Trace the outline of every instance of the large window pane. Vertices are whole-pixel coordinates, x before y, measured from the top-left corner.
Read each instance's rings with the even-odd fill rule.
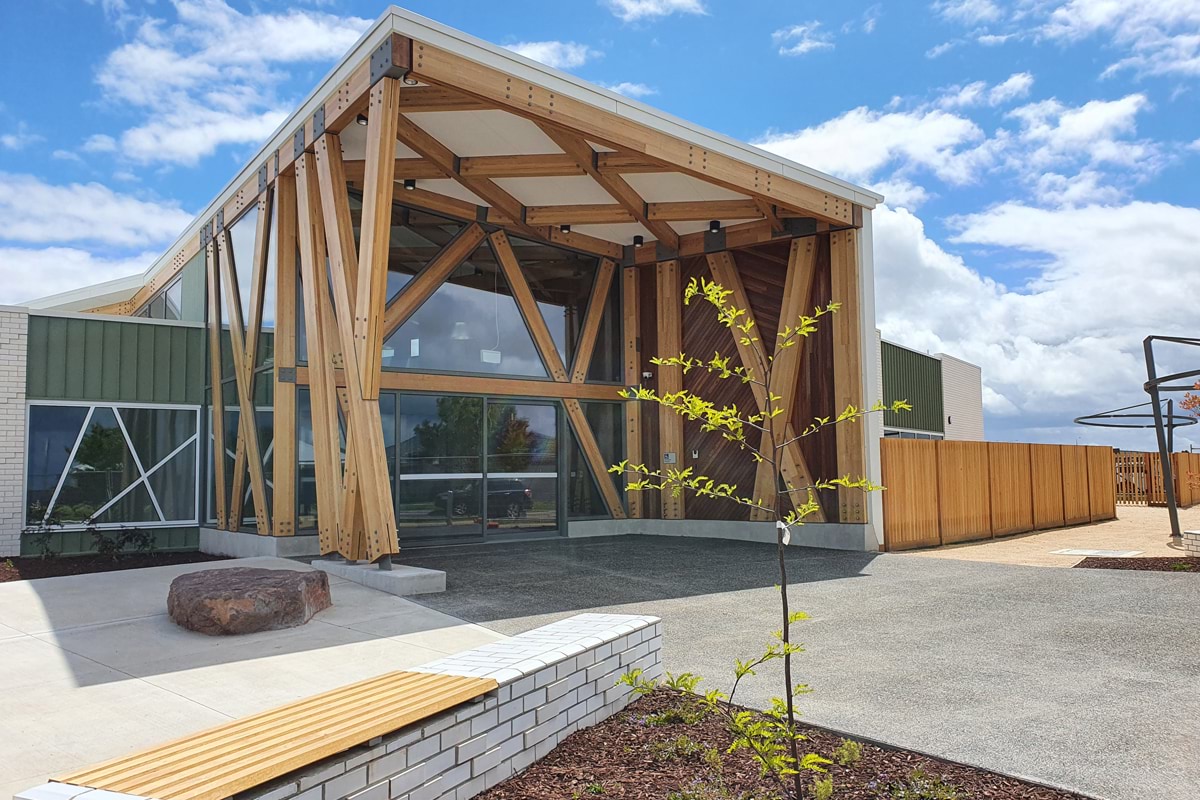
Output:
[[[229,231],[234,259],[234,264],[241,308],[243,324],[248,324],[251,295],[254,245],[258,215],[258,209],[256,204],[250,208],[230,226]],[[228,318],[225,314],[222,321],[228,323]],[[228,287],[222,285],[223,292],[228,291]],[[222,297],[223,309],[226,300]]]
[[[99,407],[94,410],[70,467],[56,503],[51,512],[51,519],[64,524],[85,523],[111,499],[140,477],[113,410],[108,407]],[[156,515],[133,517],[125,521],[143,521],[157,519]],[[136,513],[137,506],[132,502],[124,505],[130,514]]]
[[[63,472],[88,412],[87,407],[31,406],[29,410],[27,491],[26,524],[35,525],[43,520],[55,489]]]
[[[480,398],[401,395],[399,401],[397,444],[399,474],[397,504],[397,521],[402,536],[478,535],[481,531],[481,519],[483,512],[482,481],[483,402]]]
[[[521,531],[554,529],[557,525],[557,407],[552,405],[488,401],[488,435],[486,497],[488,530]]]
[[[30,410],[27,522],[36,525],[44,520],[54,525],[119,524],[177,522],[195,522],[196,514],[195,436],[197,415],[195,410],[112,406],[78,407],[31,405]],[[160,517],[152,490],[160,488],[159,505],[165,509]]]
[[[546,378],[547,373],[501,269],[489,246],[485,243],[448,278],[387,341],[384,347],[384,366],[430,372],[458,372],[513,375]]]
[[[512,237],[511,241],[513,250],[549,330],[564,364],[570,369],[578,347],[578,340],[592,290],[599,261],[596,257],[582,255],[544,243]]]
[[[596,480],[612,481],[620,497],[624,490],[620,477],[607,473],[595,476],[584,456],[573,430],[571,436],[571,448],[568,452],[568,478],[567,495],[568,513],[570,517],[586,517],[609,516],[610,512],[601,495]],[[587,402],[582,404],[589,426],[600,450],[604,469],[620,461],[623,453],[623,410],[620,403]]]

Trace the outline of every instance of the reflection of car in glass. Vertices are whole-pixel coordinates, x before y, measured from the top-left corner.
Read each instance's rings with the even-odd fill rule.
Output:
[[[533,505],[532,491],[521,480],[493,478],[487,481],[487,505],[490,517],[515,519],[524,516]],[[448,512],[453,516],[467,516],[480,514],[479,502],[480,496],[478,479],[464,483],[454,489],[439,493],[435,500],[435,509],[442,513]]]

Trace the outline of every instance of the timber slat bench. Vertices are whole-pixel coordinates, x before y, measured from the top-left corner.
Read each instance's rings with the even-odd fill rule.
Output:
[[[321,759],[356,746],[498,689],[495,679],[419,672],[396,671],[294,702],[56,778],[62,783],[162,800],[223,800]]]
[[[662,623],[657,617],[633,615],[585,613],[420,665],[343,687],[63,776],[15,794],[15,800],[397,800],[467,800],[529,767],[577,730],[587,728],[625,708],[632,690],[618,680],[628,670],[639,669],[650,679],[662,676]]]

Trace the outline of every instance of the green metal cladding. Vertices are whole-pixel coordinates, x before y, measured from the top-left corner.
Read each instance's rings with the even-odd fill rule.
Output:
[[[944,432],[941,360],[884,341],[881,347],[883,386],[883,401],[889,404],[896,400],[906,400],[913,408],[911,412],[884,412],[884,425],[893,427],[940,433]]]
[[[157,323],[31,315],[29,319],[27,380],[27,399],[40,400],[198,404],[202,401],[206,370],[204,331],[202,327]]]

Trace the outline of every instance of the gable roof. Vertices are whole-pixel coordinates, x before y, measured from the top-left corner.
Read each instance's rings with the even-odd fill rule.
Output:
[[[563,174],[481,178],[479,185],[419,170],[421,193],[480,207],[511,201],[531,223],[552,226],[569,225],[576,233],[618,246],[640,234],[648,241],[697,234],[706,228],[710,214],[724,225],[763,218],[764,193],[789,199],[792,216],[831,214],[832,221],[850,223],[852,208],[873,208],[883,196],[686,121],[394,5],[383,14],[172,245],[136,282],[89,287],[31,302],[30,307],[82,310],[159,290],[197,248],[201,229],[224,209],[226,218],[250,204],[259,171],[281,155],[290,164],[296,130],[312,130],[312,119],[361,76],[370,56],[398,34],[417,43],[410,84],[436,90],[438,82],[477,99],[502,77],[528,89],[529,107],[541,106],[541,117],[498,93],[475,108],[452,103],[404,113],[428,146],[449,152],[458,171],[459,159],[493,169],[497,159],[518,155],[566,158],[572,139],[555,135],[555,113],[598,121],[594,136],[575,128],[586,148],[583,160],[645,154],[655,169],[640,165],[632,171],[614,169],[624,193],[643,202],[643,209],[622,210],[611,185],[601,186],[599,170],[581,169]],[[353,123],[341,131],[347,169],[364,156],[365,138]],[[396,144],[397,181],[424,156],[402,141]],[[628,136],[634,147],[611,147],[602,140]],[[443,81],[427,81],[424,73],[440,70]],[[489,188],[486,199],[471,186]],[[119,296],[130,285],[127,298]]]

